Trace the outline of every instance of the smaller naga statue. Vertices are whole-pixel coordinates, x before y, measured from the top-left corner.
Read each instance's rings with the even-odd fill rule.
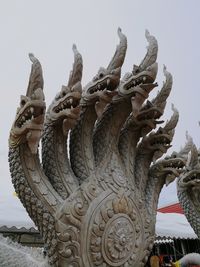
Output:
[[[187,159],[186,167],[177,180],[177,192],[179,201],[184,211],[186,217],[197,236],[200,238],[200,168],[199,153],[196,147],[193,142],[192,138],[187,134],[187,141],[185,147],[177,154],[181,157]]]
[[[15,189],[21,201],[42,235],[48,247],[48,257],[50,265],[60,267],[92,267],[96,266],[107,267],[111,266],[134,267],[144,266],[147,260],[154,243],[155,233],[156,211],[160,192],[165,183],[168,184],[180,175],[185,164],[184,158],[171,156],[158,160],[166,152],[171,145],[178,120],[178,111],[172,105],[173,115],[163,126],[156,128],[158,124],[163,123],[158,119],[163,115],[167,100],[172,87],[172,75],[164,68],[165,82],[155,98],[149,101],[149,93],[156,87],[157,63],[156,63],[158,47],[156,39],[146,31],[146,37],[149,44],[146,55],[138,66],[134,65],[133,69],[121,79],[121,70],[125,57],[127,46],[127,38],[119,28],[118,33],[120,41],[110,62],[106,68],[100,68],[96,76],[83,89],[81,84],[83,64],[82,58],[75,45],[73,46],[74,56],[74,63],[67,85],[62,88],[46,111],[44,98],[42,69],[39,61],[31,54],[32,68],[28,88],[25,96],[21,96],[20,106],[17,110],[17,114],[10,132],[9,145],[9,153],[10,171]],[[42,163],[39,157],[38,146],[42,138]]]

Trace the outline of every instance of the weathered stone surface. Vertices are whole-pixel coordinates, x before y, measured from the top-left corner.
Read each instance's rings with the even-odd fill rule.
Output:
[[[188,161],[185,169],[183,173],[178,177],[177,182],[177,188],[178,198],[181,205],[184,211],[186,217],[193,229],[196,234],[200,239],[200,171],[199,152],[193,142],[192,138],[187,135],[187,141],[184,148],[177,154],[181,157]]]
[[[38,60],[32,54],[30,57],[33,63],[27,93],[22,98],[10,135],[10,147],[9,158],[12,180],[18,195],[30,216],[37,226],[48,248],[49,263],[54,266],[64,267],[75,266],[86,267],[105,266],[144,266],[154,242],[156,213],[157,205],[160,192],[164,184],[172,182],[180,173],[184,163],[184,159],[170,157],[156,162],[168,149],[173,138],[175,128],[178,121],[178,113],[174,106],[172,118],[163,126],[154,131],[157,125],[162,122],[157,120],[162,116],[172,85],[172,75],[164,68],[165,81],[159,93],[151,102],[148,100],[149,94],[157,85],[155,81],[157,72],[157,53],[158,47],[156,39],[146,31],[146,37],[149,43],[145,57],[138,66],[134,65],[132,72],[128,73],[120,80],[121,69],[126,53],[127,41],[125,36],[119,28],[118,33],[120,40],[115,53],[107,68],[101,68],[91,82],[84,87],[82,92],[81,80],[82,76],[82,57],[74,45],[74,63],[67,87],[63,86],[48,109],[45,116],[45,105],[43,91],[43,80],[41,66]],[[42,163],[40,163],[37,148],[42,135]],[[70,134],[68,154],[67,138]]]

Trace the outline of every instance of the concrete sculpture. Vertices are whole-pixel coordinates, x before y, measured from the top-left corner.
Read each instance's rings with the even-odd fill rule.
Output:
[[[200,238],[200,196],[200,168],[199,153],[191,137],[187,135],[187,141],[185,147],[177,154],[181,157],[187,159],[186,167],[182,173],[177,180],[177,192],[179,201],[184,211],[186,217],[193,229],[196,234]]]
[[[120,80],[121,69],[126,53],[127,41],[125,36],[119,28],[118,33],[120,42],[112,59],[107,68],[101,68],[91,82],[82,89],[81,83],[82,73],[82,57],[74,45],[74,63],[67,87],[63,86],[49,107],[45,115],[45,103],[44,98],[42,69],[39,61],[31,53],[30,58],[33,64],[26,96],[22,96],[10,134],[9,145],[9,154],[10,170],[13,184],[18,195],[29,215],[36,224],[48,247],[49,264],[53,266],[67,267],[122,266],[144,266],[154,243],[155,233],[156,210],[160,192],[164,184],[172,182],[179,175],[184,164],[184,160],[173,156],[157,161],[170,147],[178,120],[178,113],[174,106],[172,118],[164,126],[154,130],[159,123],[164,122],[157,120],[162,116],[172,85],[172,75],[164,68],[164,73],[166,80],[157,96],[151,101],[147,100],[152,89],[156,87],[157,62],[156,64],[158,46],[155,38],[146,31],[146,38],[149,43],[145,57],[138,66],[134,65],[132,72],[128,73]],[[42,164],[39,159],[38,146],[42,137]],[[69,147],[66,141],[69,135]]]

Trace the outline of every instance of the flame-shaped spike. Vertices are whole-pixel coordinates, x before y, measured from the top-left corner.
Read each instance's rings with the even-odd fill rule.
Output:
[[[165,107],[167,102],[167,98],[169,97],[172,87],[173,79],[171,73],[168,72],[165,65],[164,65],[163,69],[163,73],[164,73],[166,79],[161,90],[158,93],[156,97],[152,100],[152,104],[159,108],[160,111],[163,115]]]
[[[191,136],[189,134],[187,130],[186,132],[186,142],[184,147],[179,151],[179,155],[182,157],[188,158],[186,157],[188,157],[188,153],[190,152],[193,145],[193,140]]]
[[[198,152],[197,148],[195,144],[193,144],[191,150],[191,152],[189,160],[187,162],[187,166],[188,166],[192,169],[196,168],[200,168],[200,166],[198,158]]]
[[[31,73],[30,72],[29,82],[27,90],[26,96],[31,96],[34,91],[39,88],[43,89],[44,84],[43,77],[42,69],[41,65],[39,61],[34,55],[33,53],[29,53],[29,57],[32,62]]]
[[[122,33],[121,28],[118,28],[118,37],[119,35],[120,42],[117,46],[115,53],[109,64],[107,68],[109,70],[113,70],[117,68],[121,68],[123,64],[125,58],[127,47],[127,40],[126,36]]]
[[[146,68],[150,66],[154,63],[156,62],[158,50],[158,45],[157,41],[155,37],[151,35],[150,34],[148,30],[145,31],[145,36],[149,44],[147,48],[147,52],[144,58],[138,67],[140,71],[142,71],[146,69]]]
[[[73,44],[72,49],[74,53],[74,61],[73,65],[72,70],[70,73],[69,79],[68,82],[68,86],[71,87],[76,84],[76,83],[81,82],[82,76],[83,66],[83,62],[81,54],[79,53],[75,44]]]
[[[165,126],[164,125],[164,130],[168,132],[169,131],[170,131],[174,130],[178,122],[179,117],[179,113],[178,111],[172,103],[172,111],[174,112],[169,121],[168,120]]]

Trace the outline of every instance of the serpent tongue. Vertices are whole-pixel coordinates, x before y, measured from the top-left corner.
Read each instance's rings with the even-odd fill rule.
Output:
[[[165,181],[165,185],[167,186],[172,182],[175,180],[176,176],[174,173],[170,173],[172,174],[168,174],[166,177]]]
[[[95,106],[95,110],[98,117],[99,118],[100,118],[107,104],[111,102],[113,97],[113,96],[117,95],[117,92],[115,91],[111,91],[105,90],[103,91],[102,91],[98,102],[96,102]]]
[[[36,154],[37,152],[38,147],[40,139],[42,134],[42,130],[36,129],[30,129],[26,136],[29,148],[30,148],[32,154]]]
[[[157,84],[142,84],[140,85],[135,87],[134,91],[136,95],[131,98],[132,108],[132,112],[134,117],[136,117],[138,114],[141,107],[144,102],[148,97],[151,90],[157,86]]]
[[[63,130],[63,134],[66,135],[67,135],[68,131],[74,127],[76,124],[77,122],[78,121],[73,118],[66,118],[65,120],[64,118],[63,124],[63,128],[62,126]]]
[[[63,128],[63,134],[66,136],[69,130],[73,128],[75,126],[80,115],[81,110],[80,106],[78,106],[76,107],[71,109],[70,114],[68,114],[67,119],[66,117],[63,121],[62,130]]]
[[[154,164],[155,162],[158,158],[162,157],[163,154],[167,152],[167,150],[172,146],[170,145],[166,146],[168,147],[161,146],[160,149],[154,152],[153,160]]]
[[[141,94],[140,93],[136,93],[134,97],[131,98],[132,109],[132,113],[135,118],[138,114],[140,109],[146,98]]]

